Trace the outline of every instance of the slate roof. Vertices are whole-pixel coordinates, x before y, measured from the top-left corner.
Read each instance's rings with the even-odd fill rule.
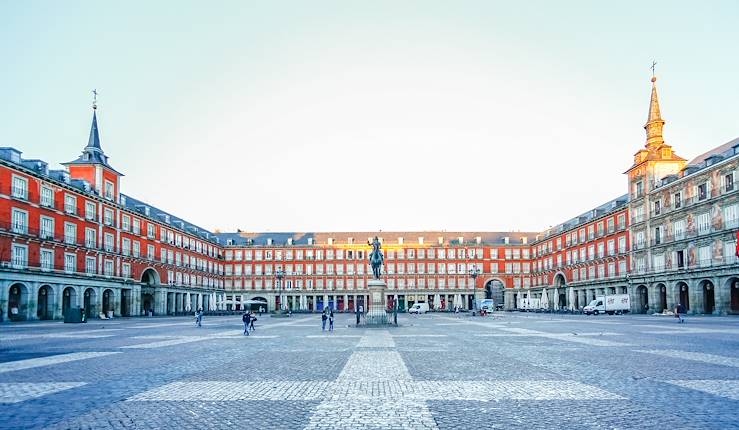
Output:
[[[739,148],[734,148],[739,146],[739,138],[736,138],[724,144],[714,148],[694,158],[688,162],[688,166],[700,166],[710,157],[716,155],[720,155],[724,158],[727,158],[736,154],[739,153]]]
[[[460,245],[459,238],[463,238],[462,245],[477,245],[477,237],[480,237],[480,244],[491,245],[503,245],[507,236],[511,245],[523,245],[525,237],[529,245],[539,232],[469,232],[447,231],[418,231],[414,232],[382,231],[364,231],[362,232],[244,232],[216,233],[221,245],[244,246],[267,246],[268,239],[272,239],[272,246],[285,246],[291,238],[293,245],[309,245],[309,239],[312,239],[313,245],[327,245],[331,238],[334,244],[349,244],[350,237],[355,245],[365,244],[369,238],[376,236],[381,237],[384,243],[388,245],[398,244],[398,238],[403,238],[403,243],[409,245],[419,243],[419,238],[423,238],[423,245],[438,245],[438,238],[442,236],[444,245]]]

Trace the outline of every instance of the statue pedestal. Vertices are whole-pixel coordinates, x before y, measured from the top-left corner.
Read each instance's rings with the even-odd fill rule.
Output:
[[[387,325],[389,321],[386,310],[387,308],[386,297],[385,292],[387,288],[386,282],[382,280],[373,279],[367,282],[367,286],[369,291],[369,299],[368,308],[365,319],[367,326],[374,326]]]

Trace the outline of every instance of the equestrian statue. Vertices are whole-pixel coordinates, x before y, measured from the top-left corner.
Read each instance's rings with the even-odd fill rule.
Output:
[[[372,252],[370,253],[369,258],[373,273],[373,278],[378,280],[380,279],[382,266],[384,263],[384,256],[381,250],[381,244],[377,236],[375,236],[371,244],[373,248]]]

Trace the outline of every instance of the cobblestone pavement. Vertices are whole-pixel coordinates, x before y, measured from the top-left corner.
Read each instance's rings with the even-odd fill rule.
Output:
[[[244,337],[240,317],[206,317],[202,328],[195,327],[192,318],[117,319],[76,325],[51,322],[0,324],[0,428],[96,429],[195,428],[359,429],[554,428],[639,429],[643,428],[714,429],[739,428],[739,318],[695,316],[682,325],[667,317],[631,316],[550,316],[542,314],[501,313],[487,318],[451,314],[401,315],[399,328],[371,329],[349,327],[354,316],[338,316],[335,332],[321,332],[320,315],[296,315],[288,319],[260,318],[252,335]]]

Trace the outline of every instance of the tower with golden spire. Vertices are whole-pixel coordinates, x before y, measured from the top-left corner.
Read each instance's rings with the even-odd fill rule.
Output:
[[[656,83],[657,79],[653,74],[651,79],[652,87],[647,121],[644,126],[646,137],[645,145],[634,154],[634,163],[625,173],[629,175],[630,188],[640,188],[639,191],[632,189],[631,197],[635,198],[639,194],[650,191],[657,187],[665,176],[677,174],[684,168],[686,160],[675,154],[671,146],[665,143],[663,132],[665,121],[662,119]]]

